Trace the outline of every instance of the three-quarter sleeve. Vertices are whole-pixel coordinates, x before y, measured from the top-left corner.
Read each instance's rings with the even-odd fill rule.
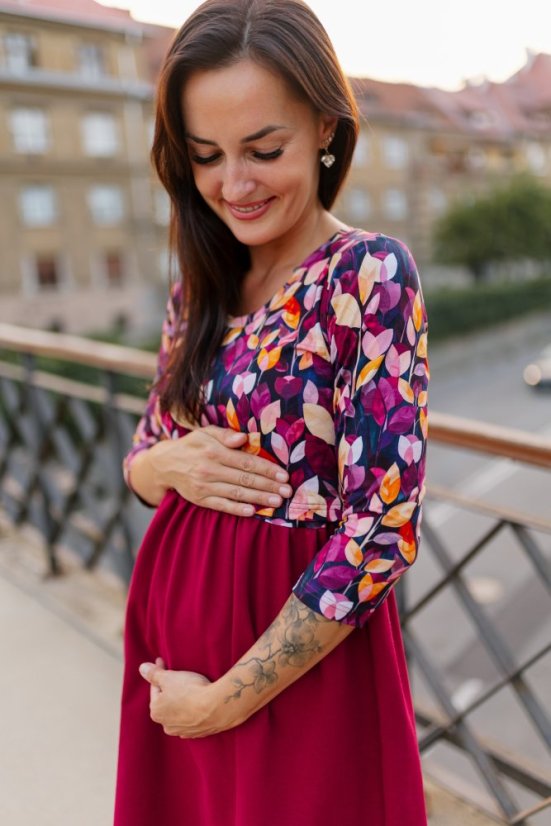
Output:
[[[135,456],[141,451],[150,447],[160,440],[172,438],[182,434],[182,428],[177,428],[175,421],[169,413],[161,411],[159,394],[156,388],[157,382],[166,370],[172,348],[180,338],[181,332],[180,308],[181,294],[181,284],[177,281],[171,288],[167,303],[166,311],[162,326],[160,347],[158,353],[155,378],[147,400],[144,412],[139,420],[132,439],[132,447],[123,460],[123,476],[127,485],[143,504],[152,507],[135,492],[130,482],[130,466]]]
[[[324,333],[335,374],[333,406],[340,497],[343,506],[340,524],[292,588],[296,596],[314,610],[332,619],[360,627],[385,599],[400,576],[414,562],[418,550],[424,482],[427,427],[427,388],[429,376],[427,357],[427,317],[416,265],[408,248],[399,240],[383,235],[381,243],[370,251],[366,242],[354,245],[347,262],[341,262],[338,275],[328,285],[323,317]]]

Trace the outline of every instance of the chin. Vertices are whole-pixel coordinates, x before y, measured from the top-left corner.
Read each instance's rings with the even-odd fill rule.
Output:
[[[234,235],[241,243],[252,246],[262,245],[274,241],[284,235],[287,231],[287,227],[275,227],[272,222],[265,222],[261,219],[257,222],[253,221],[245,222],[240,222],[236,219],[228,221],[224,221]]]

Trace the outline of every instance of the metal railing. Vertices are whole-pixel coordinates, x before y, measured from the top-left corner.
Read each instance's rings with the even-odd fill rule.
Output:
[[[551,807],[551,776],[542,769],[543,760],[531,758],[519,745],[512,751],[484,734],[481,714],[496,717],[491,705],[505,693],[508,701],[507,723],[518,717],[538,739],[537,755],[551,749],[551,724],[544,703],[546,673],[551,658],[550,609],[527,653],[518,656],[509,639],[506,612],[487,608],[473,590],[470,568],[500,554],[503,565],[511,564],[512,554],[520,554],[524,567],[548,600],[551,590],[549,555],[551,523],[547,513],[533,513],[498,502],[484,501],[465,492],[429,484],[423,523],[422,559],[415,565],[425,565],[422,591],[411,574],[399,593],[405,644],[410,662],[421,751],[427,756],[449,761],[454,773],[453,755],[467,755],[490,800],[508,825],[535,824],[539,813]],[[137,502],[124,485],[119,465],[129,447],[137,416],[143,411],[143,395],[155,368],[155,355],[137,350],[0,324],[0,506],[15,523],[30,523],[38,528],[44,539],[49,573],[58,575],[63,569],[61,558],[68,548],[87,568],[106,567],[128,581],[135,552],[151,513]],[[509,460],[524,473],[542,473],[551,491],[551,441],[542,437],[431,412],[430,443],[478,456]],[[450,644],[438,644],[438,633],[484,656],[493,666],[460,697],[449,662],[442,661],[442,651],[449,655]],[[469,527],[466,538],[453,524],[460,513],[460,527]],[[511,603],[518,607],[519,595],[513,595]]]
[[[551,545],[551,507],[542,515],[491,502],[437,485],[430,485],[422,527],[424,556],[432,559],[437,573],[425,591],[409,601],[403,594],[401,617],[405,643],[411,664],[429,689],[433,702],[427,703],[414,692],[421,753],[427,752],[443,741],[467,753],[505,821],[510,824],[535,823],[536,816],[551,808],[551,776],[549,756],[551,749],[551,720],[548,713],[551,682],[541,664],[551,664],[551,570],[549,560]],[[510,476],[523,471],[516,483],[530,486],[530,468],[551,469],[551,442],[540,436],[433,413],[431,419],[431,441],[516,462]],[[469,568],[477,564],[484,569],[484,559],[491,555],[499,571],[525,563],[524,583],[537,582],[541,624],[539,640],[528,640],[528,653],[518,657],[509,638],[507,611],[488,610],[476,595],[476,577],[469,576]],[[422,616],[439,599],[449,606],[453,601],[455,617],[468,623],[472,630],[464,647],[476,646],[488,661],[482,669],[486,674],[462,701],[449,684],[449,668],[444,668],[423,636]],[[500,710],[489,712],[489,706],[506,691],[508,695],[507,707],[538,740],[547,761],[547,768],[520,751],[511,752],[498,741],[481,735],[482,714],[497,716],[497,727],[506,728],[510,720],[499,716]],[[458,520],[477,520],[478,524],[467,542],[463,536],[457,548]],[[551,501],[551,475],[544,475],[547,492],[541,497],[548,505]],[[447,507],[449,519],[432,521],[437,507]],[[512,588],[520,612],[527,597]],[[450,635],[455,631],[452,616],[448,616]],[[484,579],[496,585],[500,580]]]

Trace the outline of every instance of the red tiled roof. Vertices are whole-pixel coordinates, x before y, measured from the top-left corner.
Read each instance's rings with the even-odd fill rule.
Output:
[[[363,115],[368,118],[374,116],[386,116],[393,120],[441,127],[447,124],[448,118],[445,112],[433,102],[423,87],[405,83],[393,83],[367,78],[351,78],[351,85]]]
[[[478,84],[468,83],[460,91],[449,91],[431,87],[420,87],[403,83],[390,83],[369,79],[352,79],[352,85],[363,113],[367,118],[380,116],[405,123],[421,125],[431,128],[451,128],[461,132],[499,140],[507,140],[520,132],[534,137],[551,135],[551,54],[529,55],[527,65],[503,83],[484,81]]]
[[[92,0],[0,0],[0,13],[19,14],[26,17],[48,19],[55,19],[75,23],[81,23],[87,25],[96,25],[102,28],[112,28],[136,30],[141,30],[143,25],[134,20],[128,10],[105,6]]]

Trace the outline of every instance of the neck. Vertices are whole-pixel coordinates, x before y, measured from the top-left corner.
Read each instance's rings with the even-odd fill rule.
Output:
[[[283,237],[266,245],[249,247],[251,263],[249,278],[260,284],[271,280],[275,273],[281,271],[288,273],[290,269],[297,266],[310,252],[325,241],[343,225],[329,213],[320,207],[319,210],[312,211],[307,217]]]

